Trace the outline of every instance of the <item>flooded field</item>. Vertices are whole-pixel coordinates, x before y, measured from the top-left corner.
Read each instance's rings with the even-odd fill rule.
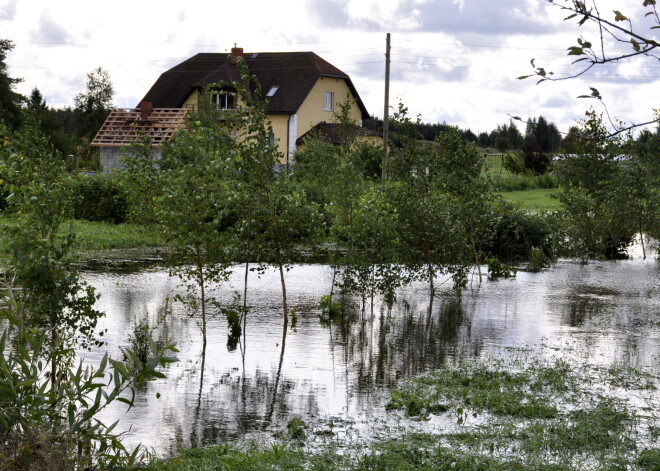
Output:
[[[397,292],[397,301],[390,311],[378,301],[362,313],[357,299],[352,313],[331,323],[320,319],[319,299],[330,291],[333,270],[327,265],[296,265],[287,274],[288,304],[297,310],[297,324],[283,335],[279,275],[273,269],[260,276],[250,273],[248,297],[249,312],[244,337],[236,348],[228,347],[228,321],[220,313],[210,321],[206,361],[202,372],[201,335],[197,319],[171,299],[183,290],[164,268],[84,271],[84,278],[101,296],[96,307],[107,314],[100,327],[106,329],[107,349],[115,359],[121,356],[120,346],[126,346],[134,325],[144,318],[155,328],[155,336],[170,336],[178,342],[179,361],[166,368],[167,379],[152,382],[138,392],[135,407],[127,413],[122,403],[103,413],[108,422],[120,419],[122,430],[130,430],[128,444],[141,443],[161,454],[175,453],[179,447],[201,446],[223,442],[240,443],[252,438],[271,436],[296,416],[312,426],[331,427],[339,439],[388,434],[402,419],[385,412],[391,389],[401,381],[446,365],[459,365],[474,361],[561,359],[602,367],[632,367],[651,375],[657,385],[660,368],[660,263],[638,258],[626,261],[581,263],[560,260],[553,268],[539,273],[519,272],[516,278],[478,283],[476,277],[459,298],[444,284],[429,313],[428,286],[415,283]],[[231,303],[235,291],[242,291],[243,268],[238,266],[229,283],[212,289],[210,294],[222,302]],[[657,391],[641,401],[639,407],[660,407]],[[105,350],[85,354],[89,359],[99,358]]]

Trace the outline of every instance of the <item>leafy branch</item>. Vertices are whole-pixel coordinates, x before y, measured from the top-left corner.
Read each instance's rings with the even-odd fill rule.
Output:
[[[547,81],[559,81],[577,78],[598,66],[623,61],[642,56],[660,61],[660,43],[652,33],[660,28],[660,18],[657,8],[656,0],[643,0],[642,5],[646,10],[642,17],[651,23],[647,30],[641,31],[634,27],[633,22],[629,16],[616,9],[611,12],[612,18],[599,10],[596,0],[589,2],[577,0],[564,0],[562,5],[556,0],[545,0],[568,14],[563,21],[578,19],[577,23],[580,27],[588,23],[595,25],[597,30],[597,44],[581,36],[577,38],[576,44],[567,48],[567,55],[576,59],[570,64],[578,64],[582,66],[577,72],[559,77],[552,71],[537,65],[535,59],[531,59],[532,73],[518,77],[520,81],[534,76],[539,79],[537,84]],[[590,87],[591,93],[576,98],[596,99],[604,106],[606,114],[614,130],[609,137],[614,136],[635,128],[659,122],[658,118],[642,123],[635,123],[629,126],[616,125],[611,118],[600,93],[596,88]],[[631,48],[626,51],[613,53],[607,49],[613,42],[625,44]]]

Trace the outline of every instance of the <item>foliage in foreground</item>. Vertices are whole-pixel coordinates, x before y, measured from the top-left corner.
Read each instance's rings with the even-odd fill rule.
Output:
[[[150,340],[148,358],[144,362],[131,350],[125,350],[126,362],[120,362],[104,356],[95,370],[76,358],[76,349],[101,345],[102,332],[96,332],[97,321],[104,314],[93,308],[97,297],[92,287],[82,282],[71,256],[75,235],[61,229],[70,201],[70,180],[63,168],[64,162],[40,133],[33,116],[28,115],[22,131],[5,140],[0,151],[0,176],[10,190],[8,201],[16,210],[16,216],[3,230],[2,244],[7,250],[2,276],[0,315],[3,327],[0,342],[0,469],[34,470],[49,469],[109,469],[131,464],[145,452],[139,447],[129,454],[114,431],[117,423],[107,426],[98,419],[98,414],[109,404],[117,401],[132,406],[134,398],[126,396],[134,385],[164,375],[155,369],[174,359],[165,355],[175,347],[167,342],[159,346]]]
[[[172,343],[158,345],[150,338],[147,361],[143,363],[133,351],[125,351],[126,360],[122,362],[104,356],[96,369],[86,365],[81,360],[76,367],[67,367],[67,351],[48,351],[46,329],[26,328],[21,318],[19,305],[14,298],[9,297],[10,309],[2,311],[2,316],[9,324],[0,337],[0,348],[4,353],[0,359],[0,469],[32,470],[51,469],[89,469],[93,467],[111,469],[132,464],[145,457],[145,449],[138,447],[131,451],[126,449],[121,442],[121,434],[114,432],[117,422],[107,426],[97,418],[99,413],[113,402],[123,402],[129,409],[133,404],[133,386],[164,375],[156,370],[175,359],[167,354],[176,351]],[[50,365],[53,361],[61,365],[56,377],[51,376]]]

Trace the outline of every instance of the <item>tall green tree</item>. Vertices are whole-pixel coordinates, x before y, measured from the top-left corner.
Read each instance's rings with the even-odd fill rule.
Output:
[[[14,45],[12,41],[5,39],[0,39],[0,121],[4,121],[10,131],[17,129],[21,121],[21,104],[24,98],[14,90],[14,86],[22,80],[10,77],[6,63],[6,59],[9,52],[13,49]]]
[[[185,129],[176,134],[163,151],[162,169],[158,179],[160,193],[155,202],[155,216],[168,248],[168,259],[172,268],[187,284],[189,296],[185,301],[201,316],[202,352],[204,357],[207,344],[207,325],[214,299],[207,294],[210,285],[225,281],[229,274],[229,266],[232,260],[230,248],[233,239],[229,234],[229,230],[234,221],[233,204],[236,199],[234,180],[236,169],[234,161],[234,139],[230,132],[218,128],[217,124],[203,125],[201,121],[192,119]]]
[[[402,105],[394,116],[397,127],[402,134],[399,138],[401,146],[393,149],[391,156],[391,183],[387,189],[387,195],[394,205],[396,214],[396,229],[399,241],[398,248],[400,260],[407,268],[414,278],[425,280],[429,283],[431,301],[430,308],[435,294],[435,278],[438,273],[454,275],[464,272],[471,258],[467,250],[468,245],[459,223],[459,201],[456,196],[447,191],[443,184],[447,174],[446,161],[441,155],[445,151],[437,143],[446,132],[456,134],[462,141],[462,135],[458,129],[448,127],[438,137],[436,143],[429,143],[420,140],[416,132],[414,123],[407,115],[407,110]]]
[[[93,289],[79,280],[70,252],[75,235],[62,227],[70,208],[70,178],[67,173],[63,161],[46,138],[41,134],[37,120],[31,113],[27,111],[24,123],[20,130],[5,141],[0,150],[0,173],[10,192],[8,202],[17,210],[17,220],[6,228],[5,237],[7,241],[9,261],[8,278],[21,287],[19,301],[26,325],[45,328],[48,334],[47,351],[69,350],[75,340],[86,346],[95,342],[95,328],[101,313],[93,308],[96,297]],[[52,355],[51,376],[56,379],[61,366],[56,361],[65,357]]]
[[[114,89],[108,72],[100,67],[98,67],[87,74],[85,91],[79,93],[74,99],[74,112],[77,135],[91,140],[102,125],[107,117],[113,106]]]
[[[621,136],[609,137],[609,133],[599,116],[592,112],[589,118],[580,125],[580,137],[575,146],[575,154],[566,155],[555,165],[555,171],[561,187],[558,196],[564,207],[562,214],[564,222],[564,228],[567,232],[566,247],[568,253],[586,260],[593,257],[617,257],[628,246],[635,231],[630,225],[629,210],[630,199],[622,185],[626,167],[630,169],[631,155],[625,153],[624,140]]]
[[[477,270],[480,281],[482,280],[481,265],[483,258],[483,248],[493,235],[492,231],[494,214],[493,210],[495,197],[490,179],[482,177],[482,170],[484,166],[484,156],[476,150],[474,144],[464,140],[459,131],[454,129],[440,135],[436,142],[440,150],[437,157],[439,161],[439,167],[443,169],[443,174],[438,183],[439,190],[444,192],[453,197],[456,203],[457,224],[460,228],[462,240],[466,242]]]
[[[63,124],[59,118],[57,111],[49,107],[39,89],[35,87],[32,91],[26,102],[28,108],[36,119],[43,135],[48,138],[58,153],[64,158],[66,158],[75,152],[75,148],[73,136],[65,131]]]

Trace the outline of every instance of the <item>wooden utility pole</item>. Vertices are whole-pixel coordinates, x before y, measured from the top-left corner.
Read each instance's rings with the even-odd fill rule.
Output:
[[[389,151],[388,145],[389,123],[389,96],[390,74],[390,33],[387,33],[386,38],[386,57],[385,80],[384,114],[383,121],[383,147],[382,170],[382,180],[386,182],[387,178],[388,155]]]

